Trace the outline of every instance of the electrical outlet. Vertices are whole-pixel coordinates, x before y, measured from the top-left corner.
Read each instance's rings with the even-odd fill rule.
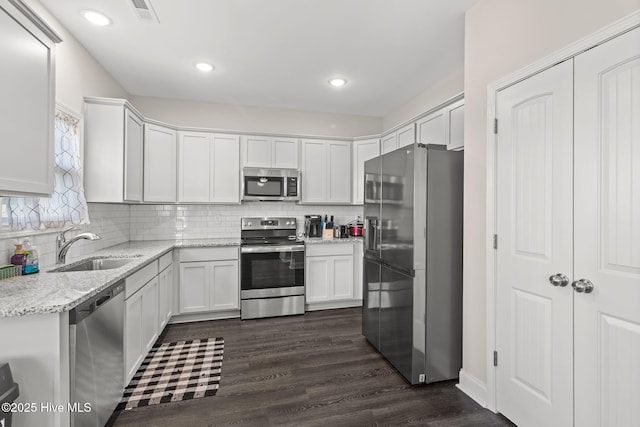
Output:
[[[419,383],[425,383],[426,380],[425,375],[426,374],[419,374]]]

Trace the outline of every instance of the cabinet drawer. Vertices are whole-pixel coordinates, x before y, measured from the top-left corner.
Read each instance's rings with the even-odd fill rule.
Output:
[[[318,243],[316,244],[309,244],[305,246],[306,256],[321,256],[344,255],[353,255],[353,243]]]
[[[131,296],[141,288],[148,282],[158,275],[158,260],[156,259],[149,264],[144,267],[140,270],[134,273],[125,279],[125,300]]]
[[[162,271],[171,265],[172,265],[173,259],[173,253],[172,251],[162,255],[159,259],[159,264],[158,271]]]
[[[180,249],[179,254],[179,261],[182,262],[215,261],[220,260],[238,260],[238,249],[237,245],[232,247],[199,248],[194,248]]]

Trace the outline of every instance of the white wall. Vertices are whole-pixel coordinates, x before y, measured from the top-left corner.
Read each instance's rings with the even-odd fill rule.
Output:
[[[557,50],[640,8],[639,0],[480,0],[466,13],[465,69],[464,73],[465,101],[464,262],[463,371],[486,383],[486,372],[487,354],[494,349],[486,349],[486,252],[491,245],[486,240],[486,143],[487,102],[486,93],[488,84]]]
[[[386,115],[383,119],[382,127],[384,132],[431,109],[436,107],[454,96],[458,95],[464,91],[464,69],[461,68],[435,84],[413,98],[407,103]]]
[[[28,5],[56,31],[63,41],[56,45],[56,100],[76,112],[82,113],[83,96],[98,96],[120,98],[125,98],[129,95],[123,88],[48,11],[38,0],[24,0]]]
[[[351,137],[381,133],[382,119],[378,117],[313,112],[272,108],[265,108],[227,104],[219,104],[195,101],[150,97],[132,96],[128,99],[145,117],[180,126],[275,133],[281,133],[326,136]]]

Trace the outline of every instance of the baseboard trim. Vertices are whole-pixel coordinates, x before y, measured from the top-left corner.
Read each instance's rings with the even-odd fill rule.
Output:
[[[473,375],[466,373],[462,368],[459,373],[459,382],[456,386],[462,391],[484,408],[486,408],[487,396],[487,389],[486,384],[481,381]]]

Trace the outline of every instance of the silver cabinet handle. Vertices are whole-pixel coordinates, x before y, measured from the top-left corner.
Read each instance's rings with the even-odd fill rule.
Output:
[[[576,281],[575,280],[572,284],[573,289],[574,287],[575,292],[582,293],[590,293],[593,291],[594,287],[593,283],[590,281],[586,279],[581,279]]]
[[[567,286],[569,282],[569,279],[565,274],[559,273],[549,277],[549,282],[554,286],[558,286],[563,287]]]

